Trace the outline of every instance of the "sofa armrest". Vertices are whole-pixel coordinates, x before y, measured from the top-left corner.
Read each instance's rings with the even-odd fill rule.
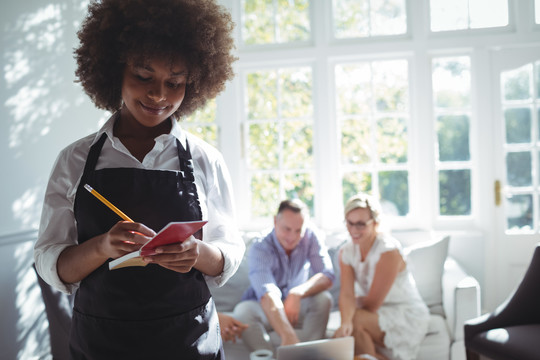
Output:
[[[450,334],[453,341],[459,341],[464,339],[464,324],[466,320],[474,318],[480,315],[480,287],[478,282],[474,277],[467,275],[461,266],[453,259],[453,258],[449,257],[445,260],[442,282],[442,293],[443,306]]]

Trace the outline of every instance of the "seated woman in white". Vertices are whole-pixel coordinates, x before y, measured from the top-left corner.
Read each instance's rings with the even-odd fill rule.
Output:
[[[371,196],[364,194],[358,194],[349,199],[345,207],[345,218],[348,231],[352,240],[344,244],[339,253],[341,280],[339,303],[341,318],[341,325],[335,333],[334,337],[353,336],[355,340],[355,355],[365,354],[365,358],[372,356],[378,359],[414,359],[427,330],[429,318],[429,312],[418,291],[413,278],[407,267],[400,243],[389,235],[379,231],[381,212],[380,203]]]

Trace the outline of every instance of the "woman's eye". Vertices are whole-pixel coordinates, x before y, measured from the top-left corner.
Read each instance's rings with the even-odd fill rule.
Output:
[[[145,82],[150,80],[152,78],[148,77],[144,77],[140,75],[135,75],[137,79],[139,79],[141,81]]]
[[[174,89],[178,88],[180,85],[180,83],[169,83],[167,84],[169,88]]]

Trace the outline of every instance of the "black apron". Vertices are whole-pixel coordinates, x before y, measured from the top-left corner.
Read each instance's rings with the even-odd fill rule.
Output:
[[[129,267],[109,271],[108,260],[80,282],[75,298],[70,344],[72,359],[224,359],[217,315],[214,303],[202,273],[194,268],[189,273],[177,273],[152,263],[144,267]],[[120,218],[83,188],[87,183],[135,221],[143,223],[157,232],[171,221],[201,220],[202,216],[195,184],[189,144],[184,148],[177,139],[178,156],[181,172],[129,168],[110,168],[95,170],[106,137],[104,133],[99,141],[91,147],[76,196],[74,208],[77,225],[79,244],[95,236],[107,232]],[[196,237],[200,239],[202,234],[198,233]]]

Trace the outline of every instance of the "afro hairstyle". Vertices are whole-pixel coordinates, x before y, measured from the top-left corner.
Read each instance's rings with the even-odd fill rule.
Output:
[[[85,91],[97,107],[114,112],[120,109],[122,103],[121,92],[124,68],[129,60],[143,61],[157,57],[168,57],[172,61],[179,58],[187,62],[189,71],[185,97],[181,105],[174,115],[177,119],[187,116],[224,90],[226,81],[232,79],[234,75],[232,64],[237,59],[232,53],[234,46],[232,31],[234,27],[230,14],[213,0],[99,0],[90,2],[87,15],[78,33],[80,46],[74,50],[77,63],[76,76]]]

